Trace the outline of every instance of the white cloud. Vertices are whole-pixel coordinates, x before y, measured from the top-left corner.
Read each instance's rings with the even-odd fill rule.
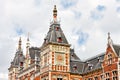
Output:
[[[7,80],[8,74],[7,73],[3,74],[5,73],[0,73],[0,79],[3,80]]]

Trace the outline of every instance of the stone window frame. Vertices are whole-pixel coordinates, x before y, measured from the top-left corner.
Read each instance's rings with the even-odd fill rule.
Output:
[[[112,53],[110,51],[107,56],[108,64],[108,65],[112,64]]]
[[[44,61],[44,66],[47,66],[48,64],[48,53],[45,53],[44,56],[44,60],[43,63]]]
[[[92,78],[88,78],[88,80],[92,80]]]
[[[63,80],[63,78],[57,78],[57,80]]]
[[[106,72],[105,75],[105,80],[110,80],[110,72]]]
[[[94,80],[99,80],[97,75],[96,77],[95,75]]]
[[[104,80],[104,75],[102,73],[100,76],[100,80]]]
[[[113,70],[112,73],[112,78],[113,80],[117,80],[118,79],[117,74],[118,76],[118,71],[117,70]]]

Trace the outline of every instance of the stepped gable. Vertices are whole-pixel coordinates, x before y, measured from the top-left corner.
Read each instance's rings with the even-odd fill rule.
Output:
[[[120,45],[118,45],[114,44],[112,40],[109,32],[108,33],[108,46],[110,46],[113,50],[113,52],[114,50],[118,57],[119,56],[120,58]]]
[[[102,53],[102,54],[96,56],[89,59],[84,62],[84,65],[83,74],[90,72],[95,70],[100,69],[102,68],[102,64],[105,54],[106,53]]]

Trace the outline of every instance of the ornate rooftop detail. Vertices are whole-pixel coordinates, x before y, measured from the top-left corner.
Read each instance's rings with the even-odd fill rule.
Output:
[[[23,54],[22,47],[21,48],[22,41],[20,36],[18,44],[18,49],[15,54],[15,56],[12,62],[11,63],[11,67],[18,67],[22,64],[19,63],[23,63],[25,58]]]
[[[112,40],[110,36],[110,32],[108,32],[108,45],[109,45],[113,44]]]
[[[54,5],[53,15],[53,19],[55,23],[57,20],[57,12],[56,5]]]
[[[22,41],[20,36],[18,46],[18,50],[21,50],[22,48],[21,49]]]
[[[62,30],[58,21],[57,20],[57,12],[56,5],[54,6],[53,15],[53,21],[50,25],[49,31],[48,32],[45,38],[44,37],[44,41],[43,45],[47,44],[48,43],[52,43],[63,44],[67,44],[68,46],[68,42]]]

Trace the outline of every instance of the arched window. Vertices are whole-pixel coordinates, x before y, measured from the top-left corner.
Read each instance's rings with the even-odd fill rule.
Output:
[[[108,65],[111,64],[112,64],[112,54],[110,52],[107,57],[108,57]]]

